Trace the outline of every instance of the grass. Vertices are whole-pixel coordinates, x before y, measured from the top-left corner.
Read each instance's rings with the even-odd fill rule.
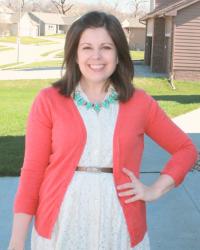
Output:
[[[53,35],[48,35],[45,37],[50,37],[61,38],[65,38],[66,34],[51,34]]]
[[[14,176],[19,175],[19,170],[22,164],[23,159],[24,145],[24,138],[25,130],[27,115],[29,111],[32,101],[39,90],[45,86],[49,85],[50,80],[16,80],[14,81],[0,81],[0,111],[1,109],[0,121],[0,176]]]
[[[166,78],[136,78],[134,82],[136,86],[146,90],[149,93],[158,101],[160,105],[167,113],[172,118],[177,116],[188,112],[200,107],[200,82],[194,82],[174,81],[177,90],[173,90],[170,86]]]
[[[130,50],[131,59],[134,60],[144,60],[144,51],[136,51]],[[64,52],[61,52],[57,54],[56,57],[61,58],[63,58],[64,54]]]
[[[4,51],[13,50],[15,49],[13,48],[12,48],[4,46],[0,46],[0,52]]]
[[[59,49],[55,50],[53,50],[46,52],[40,55],[43,56],[44,56],[44,57],[49,55],[53,53],[63,51]]]
[[[12,68],[24,62],[18,62],[20,63],[15,62],[17,63],[12,63],[0,65],[0,69],[7,68],[8,67],[12,67]]]
[[[35,68],[41,68],[56,67],[61,67],[62,65],[62,61],[60,60],[52,60],[50,61],[46,61],[36,62],[29,64],[18,66],[14,67],[14,69],[20,69]]]
[[[24,139],[27,117],[33,100],[40,89],[50,85],[56,79],[46,80],[24,80],[4,81],[0,81],[0,108],[1,112],[0,119],[0,176],[15,176],[19,175],[23,160],[24,152]],[[142,88],[155,97],[158,101],[163,109],[172,117],[200,107],[200,82],[181,82],[175,81],[175,85],[177,86],[177,90],[172,90],[169,86],[167,80],[163,78],[135,78],[134,83],[137,87]]]
[[[132,60],[144,60],[144,51],[136,51],[130,50],[130,53]]]
[[[58,58],[62,58],[62,60],[64,56],[64,52],[62,51],[58,53],[57,53],[55,57]]]
[[[23,44],[36,44],[40,45],[41,43],[45,44],[47,43],[49,44],[56,43],[51,41],[45,36],[46,39],[42,39],[37,37],[21,37],[20,39],[20,43]],[[16,43],[17,41],[17,37],[15,36],[9,36],[7,37],[2,37],[0,38],[0,42],[12,43]]]

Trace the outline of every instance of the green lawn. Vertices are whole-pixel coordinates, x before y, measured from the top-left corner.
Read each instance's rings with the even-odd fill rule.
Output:
[[[17,69],[21,69],[34,68],[39,68],[54,67],[61,67],[62,65],[62,60],[53,60],[49,61],[35,62],[34,63],[22,65],[23,66],[17,66],[17,65],[13,68]]]
[[[20,64],[24,62],[18,62],[20,63],[15,62],[17,63],[12,63],[0,65],[0,69],[7,68],[8,67],[12,67],[12,68],[16,67]]]
[[[1,112],[0,119],[0,175],[3,176],[7,175],[14,176],[19,175],[20,168],[22,164],[24,151],[24,139],[27,116],[34,98],[41,88],[51,85],[49,84],[55,80],[17,80],[13,81],[0,81],[0,108]],[[200,107],[200,82],[179,82],[175,81],[175,84],[178,90],[172,90],[168,84],[167,79],[157,78],[135,78],[134,82],[137,87],[144,89],[158,100],[162,108],[172,117]]]
[[[46,52],[40,55],[43,56],[44,56],[44,57],[49,55],[55,52],[59,52],[63,50],[58,49],[57,50],[53,50]]]
[[[20,39],[20,43],[25,44],[36,44],[40,45],[41,43],[46,44],[46,43],[51,44],[56,42],[49,41],[47,36],[45,36],[45,39],[41,39],[37,37],[21,37]],[[16,43],[17,41],[17,37],[15,36],[10,36],[6,37],[2,37],[0,38],[0,42]]]
[[[13,50],[15,48],[12,48],[4,46],[0,46],[0,52],[4,51]]]
[[[130,53],[132,60],[144,60],[144,51],[136,51],[130,50]],[[64,54],[64,52],[61,52],[57,54],[56,57],[61,58],[63,58]]]
[[[62,52],[57,53],[55,57],[60,58],[62,58],[63,60],[64,55],[64,51],[60,51]]]
[[[132,60],[144,60],[144,51],[136,51],[130,50],[130,53]]]
[[[67,34],[54,34],[52,35],[48,35],[45,37],[52,37],[59,38],[63,38],[64,39],[66,35]]]
[[[178,81],[174,81],[177,90],[173,90],[170,86],[166,78],[136,78],[135,81],[135,85],[146,90],[149,93],[157,100],[163,109],[167,112],[170,117],[175,117],[182,114],[186,113],[200,107],[200,82],[190,82]]]

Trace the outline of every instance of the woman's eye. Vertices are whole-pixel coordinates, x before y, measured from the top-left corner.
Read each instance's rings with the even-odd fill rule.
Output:
[[[108,46],[104,46],[103,48],[107,50],[110,50],[112,48]]]
[[[92,49],[90,47],[83,47],[84,50]]]

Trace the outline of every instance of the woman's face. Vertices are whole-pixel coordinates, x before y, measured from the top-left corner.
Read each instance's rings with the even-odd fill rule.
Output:
[[[98,28],[89,28],[85,30],[82,34],[78,45],[77,56],[77,61],[80,70],[82,74],[81,80],[96,83],[100,83],[104,84],[106,80],[110,77],[115,70],[117,62],[117,53],[115,45],[106,29],[102,27]]]

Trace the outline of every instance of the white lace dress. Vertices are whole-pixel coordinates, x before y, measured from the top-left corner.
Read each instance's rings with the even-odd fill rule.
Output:
[[[113,174],[104,172],[98,173],[79,171],[75,171],[74,175],[64,197],[59,213],[58,218],[54,226],[51,240],[44,238],[38,235],[34,225],[32,230],[31,245],[31,250],[134,250],[150,250],[149,239],[147,232],[142,242],[133,248],[130,245],[130,240],[125,220],[121,206],[118,199],[114,184]],[[82,155],[78,165],[82,166],[105,167],[112,166],[112,150],[113,136],[118,110],[118,102],[114,102],[109,108],[102,108],[99,113],[92,109],[87,110],[85,106],[79,106],[76,104],[84,122],[87,132],[87,141]],[[85,100],[89,100],[78,84],[77,88],[81,91]],[[104,99],[109,95],[112,87],[110,87]]]

